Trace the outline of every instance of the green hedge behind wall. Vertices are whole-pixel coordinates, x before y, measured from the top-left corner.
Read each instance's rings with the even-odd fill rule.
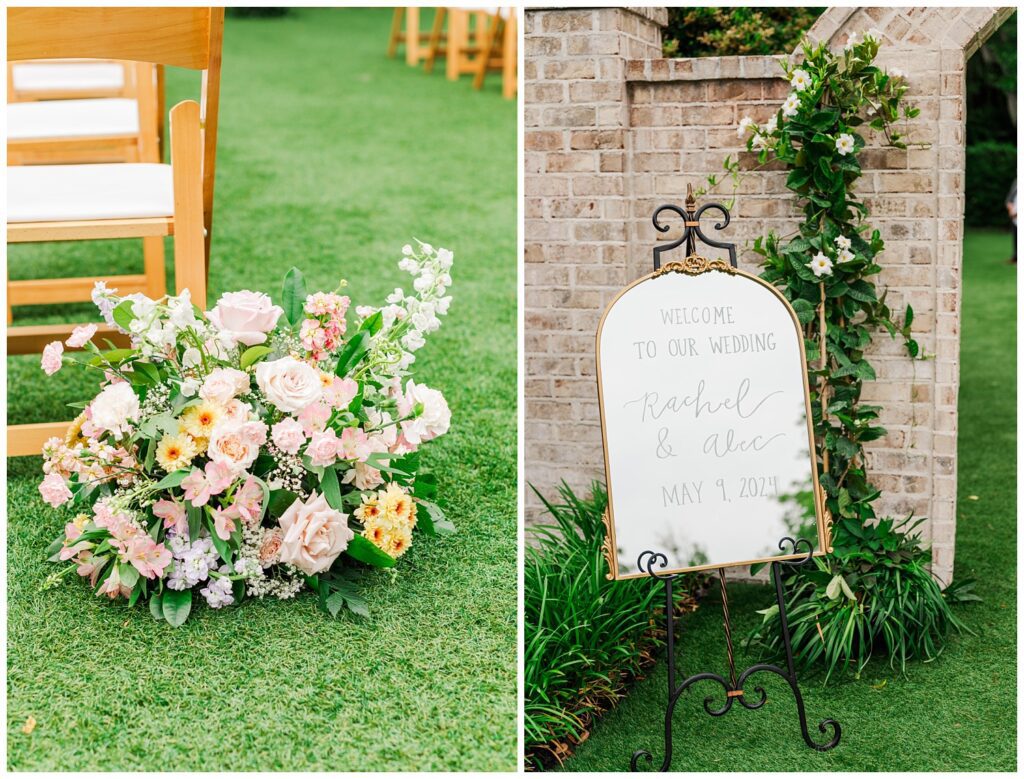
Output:
[[[967,227],[1009,227],[1010,223],[1005,207],[1006,197],[1016,175],[1017,153],[1015,144],[989,141],[966,146],[966,192],[965,219]]]

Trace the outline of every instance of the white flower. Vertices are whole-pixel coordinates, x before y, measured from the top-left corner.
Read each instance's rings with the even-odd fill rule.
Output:
[[[750,116],[744,116],[740,121],[737,130],[737,136],[743,138],[752,131],[756,130],[757,126]]]
[[[130,431],[132,422],[138,419],[140,410],[140,403],[130,384],[126,382],[119,382],[108,386],[101,391],[90,405],[91,413],[91,422],[95,427],[112,432],[115,436],[119,436]]]
[[[888,73],[891,77],[896,79],[900,79],[904,78],[904,73],[898,67],[889,68]]]
[[[414,418],[405,420],[401,423],[404,439],[415,446],[448,432],[450,424],[451,413],[442,393],[423,385],[417,385],[411,379],[406,383],[405,393],[397,399],[399,413],[403,418],[413,414],[418,404],[422,407],[421,413]]]
[[[186,368],[193,367],[200,364],[202,360],[202,356],[200,350],[194,347],[187,347],[182,356],[182,366]]]
[[[192,378],[181,380],[180,387],[181,392],[184,397],[191,397],[195,396],[199,389],[200,383],[198,379]]]
[[[865,40],[872,40],[877,43],[882,42],[883,35],[882,35],[881,31],[876,28],[871,28],[864,34]]]
[[[838,136],[835,141],[836,150],[842,155],[848,154],[854,150],[854,140],[853,136],[847,133],[843,133]]]
[[[386,298],[386,301],[390,304],[399,304],[404,301],[405,297],[404,292],[401,288],[396,287],[393,293]]]
[[[841,249],[848,249],[852,246],[851,241],[852,240],[847,237],[841,235],[836,237],[835,244]]]
[[[768,140],[765,136],[759,133],[754,137],[752,145],[755,150],[761,151],[770,147]]]
[[[418,271],[419,267],[417,263],[414,259],[406,257],[399,261],[398,268],[403,271],[409,273],[414,274]]]
[[[298,412],[320,398],[322,393],[322,384],[319,373],[309,364],[288,356],[274,361],[258,363],[255,371],[257,384],[269,401],[280,410],[290,413]]]
[[[454,258],[453,252],[447,249],[441,248],[437,252],[436,258],[442,269],[447,270],[451,268],[453,264]]]
[[[408,256],[412,254],[413,252],[411,245],[407,244],[402,247],[402,254]]]
[[[420,331],[412,330],[402,337],[401,341],[403,346],[410,351],[415,351],[422,347],[426,343]]]
[[[855,257],[854,253],[846,248],[842,248],[838,253],[837,258],[837,262],[842,263],[852,261]]]
[[[844,47],[847,51],[853,48],[857,43],[857,32],[851,32]]]
[[[764,130],[767,135],[774,135],[778,127],[778,119],[777,114],[773,114],[768,121],[765,126],[765,130]]]
[[[784,116],[789,117],[795,116],[798,112],[800,105],[799,97],[795,93],[791,93],[782,105],[782,111]]]
[[[434,249],[430,244],[422,243],[421,245],[421,249],[426,255],[430,255],[434,253]]]
[[[810,85],[810,76],[808,72],[802,69],[797,69],[793,71],[790,79],[790,83],[797,92],[802,91]]]
[[[831,274],[833,265],[831,259],[823,253],[819,251],[807,266],[812,270],[816,277],[820,277]]]

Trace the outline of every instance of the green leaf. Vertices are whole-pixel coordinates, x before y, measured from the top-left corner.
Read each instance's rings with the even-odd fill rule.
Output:
[[[390,568],[395,566],[396,560],[381,550],[361,535],[356,535],[350,541],[345,551],[347,555],[358,561],[379,568]]]
[[[155,486],[155,490],[169,489],[174,487],[178,487],[191,472],[191,469],[180,469],[169,474],[159,481]]]
[[[337,471],[332,467],[326,467],[320,479],[321,490],[329,505],[333,508],[340,511],[343,507],[343,503]]]
[[[419,509],[417,513],[417,526],[429,535],[452,534],[456,532],[456,526],[448,520],[441,508],[434,503],[422,499],[417,501]]]
[[[383,316],[380,311],[376,311],[364,320],[359,329],[362,331],[368,332],[371,336],[376,335],[382,327],[383,323]]]
[[[281,489],[279,490],[271,490],[269,503],[267,511],[272,517],[280,517],[295,501],[299,499],[298,495],[288,490]]]
[[[240,368],[244,371],[267,355],[271,353],[272,349],[264,345],[255,345],[245,350],[240,357]]]
[[[149,601],[149,608],[152,615],[155,620],[160,621],[164,620],[162,609],[162,594],[154,594]]]
[[[121,583],[128,588],[134,587],[139,578],[139,573],[130,563],[118,563],[118,573]]]
[[[186,502],[186,509],[188,524],[189,538],[194,539],[198,538],[201,531],[201,526],[203,510],[202,507],[195,506],[190,502]]]
[[[163,593],[161,604],[161,612],[165,620],[173,627],[179,627],[186,621],[191,611],[192,599],[192,593],[191,589],[179,590],[166,589]]]
[[[335,371],[336,375],[344,377],[361,361],[368,351],[372,338],[368,331],[360,330],[348,341],[340,353]]]
[[[282,293],[283,310],[287,319],[293,326],[299,324],[304,318],[304,306],[307,295],[304,279],[298,268],[293,267],[285,274]]]
[[[130,329],[131,322],[135,319],[132,309],[134,301],[130,300],[123,300],[112,310],[112,317],[117,326],[126,331]]]

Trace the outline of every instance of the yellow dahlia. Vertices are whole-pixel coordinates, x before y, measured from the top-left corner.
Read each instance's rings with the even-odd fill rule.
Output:
[[[209,438],[214,426],[224,417],[224,408],[218,404],[208,401],[204,401],[196,405],[187,408],[182,415],[180,421],[180,428],[196,439],[203,438]]]
[[[385,532],[381,545],[382,550],[395,558],[402,556],[412,544],[412,532],[407,528],[397,528],[392,530]]]
[[[156,454],[156,460],[165,471],[169,473],[186,467],[198,453],[195,443],[189,435],[182,433],[175,435],[165,435],[158,444]]]

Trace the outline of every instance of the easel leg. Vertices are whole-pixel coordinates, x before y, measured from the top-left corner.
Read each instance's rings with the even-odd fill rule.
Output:
[[[780,619],[780,624],[787,665],[785,674],[781,674],[789,684],[795,697],[802,736],[808,746],[818,751],[829,751],[839,743],[841,736],[841,727],[835,719],[823,719],[818,726],[820,733],[827,734],[832,730],[832,738],[824,743],[817,743],[811,737],[808,729],[804,703],[799,689],[792,650],[786,605],[784,587],[782,581],[781,566],[779,562],[773,562],[771,568],[772,576],[775,587]]]
[[[664,735],[665,755],[659,771],[663,772],[667,771],[671,763],[673,749],[672,742],[672,718],[675,706],[679,693],[676,689],[675,678],[676,680],[675,665],[676,661],[675,650],[674,604],[673,589],[673,577],[664,577],[665,599],[666,627],[667,633],[666,638],[668,686],[668,702],[665,715]],[[640,758],[646,759],[649,763],[653,763],[653,757],[651,753],[642,749],[634,752],[630,762],[630,771],[637,771]]]

